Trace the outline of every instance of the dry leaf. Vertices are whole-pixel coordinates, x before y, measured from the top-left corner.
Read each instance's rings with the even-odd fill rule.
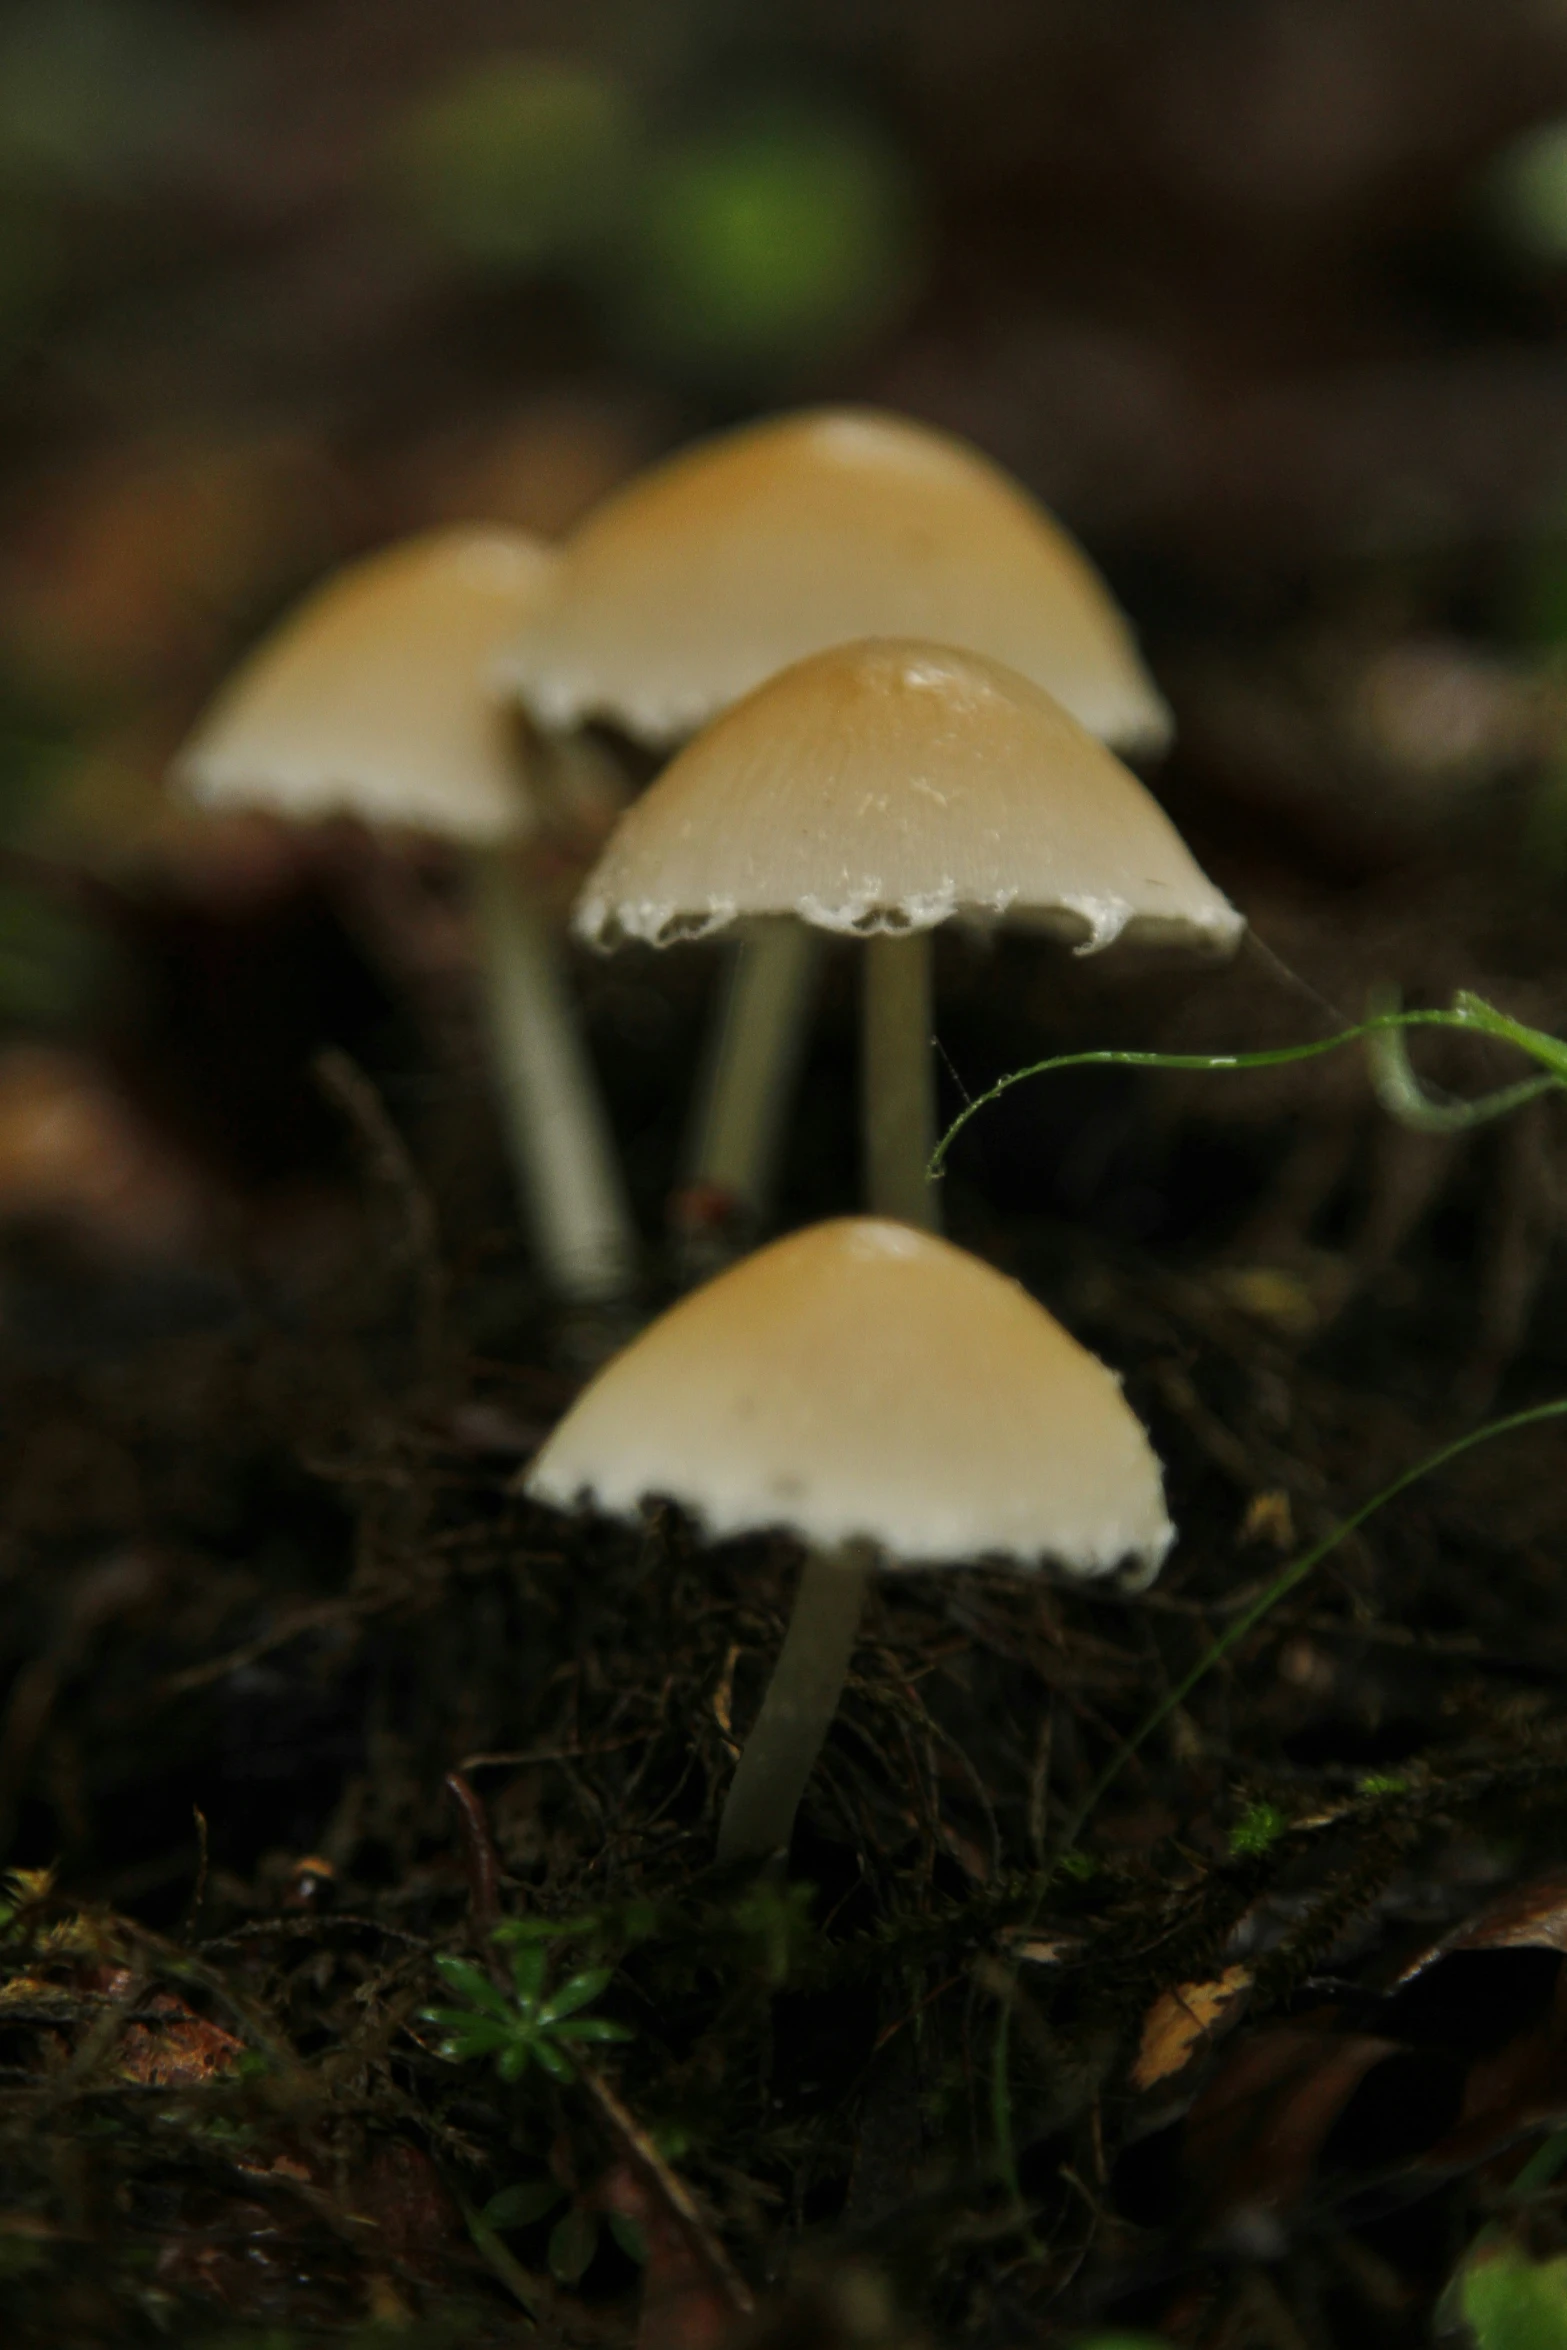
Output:
[[[1139,2051],[1130,2075],[1132,2086],[1146,2091],[1183,2070],[1197,2054],[1210,2046],[1220,2028],[1236,2019],[1236,2011],[1252,1981],[1251,1969],[1239,1964],[1230,1966],[1217,1978],[1176,1986],[1160,1994],[1146,2015]]]
[[[160,1994],[148,2003],[145,2019],[127,2025],[117,2048],[116,2071],[120,2078],[149,2088],[182,2088],[202,2085],[228,2073],[244,2049],[237,2038],[201,2017],[171,1994]]]

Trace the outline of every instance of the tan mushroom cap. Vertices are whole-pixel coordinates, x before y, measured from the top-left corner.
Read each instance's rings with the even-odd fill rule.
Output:
[[[519,772],[516,718],[498,697],[491,677],[497,655],[544,594],[556,561],[554,549],[527,534],[487,525],[423,534],[344,568],[307,596],[254,650],[220,691],[175,761],[173,779],[208,808],[251,806],[299,820],[348,813],[367,822],[415,828],[477,846],[529,833],[535,816]]]
[[[631,937],[655,943],[716,931],[739,919],[791,913],[818,927],[849,933],[928,928],[954,915],[1026,915],[1096,951],[1126,932],[1223,952],[1237,944],[1244,920],[1202,873],[1158,804],[1126,767],[1037,685],[981,656],[923,643],[872,640],[820,653],[773,678],[698,735],[627,812],[586,884],[574,918],[580,934],[602,945]]]
[[[1172,1539],[1156,1459],[1114,1376],[1015,1283],[949,1243],[888,1220],[848,1218],[817,1225],[773,1243],[678,1303],[599,1374],[550,1437],[526,1480],[530,1495],[564,1508],[589,1502],[608,1514],[629,1515],[650,1495],[675,1499],[715,1538],[786,1528],[817,1549],[864,1539],[894,1567],[1004,1556],[1031,1566],[1048,1560],[1085,1579],[1129,1568],[1132,1581],[1152,1580]]]
[[[966,444],[911,421],[870,410],[823,410],[768,421],[706,441],[648,472],[601,505],[566,543],[555,591],[514,644],[505,672],[544,724],[560,728],[599,716],[658,746],[678,741],[780,668],[834,644],[872,635],[915,636],[973,648],[1010,665],[1055,694],[1093,732],[1127,750],[1162,748],[1172,731],[1168,709],[1141,663],[1131,631],[1094,567],[1068,534],[1011,478]]]

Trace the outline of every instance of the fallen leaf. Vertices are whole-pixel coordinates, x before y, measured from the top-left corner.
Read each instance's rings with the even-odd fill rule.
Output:
[[[1181,2072],[1197,2055],[1211,2046],[1220,2029],[1238,2020],[1237,2011],[1252,1981],[1251,1969],[1239,1964],[1226,1968],[1219,1977],[1177,1986],[1160,1994],[1146,2015],[1139,2051],[1130,2073],[1132,2086],[1145,2091]]]
[[[148,2004],[145,2019],[127,2024],[116,2049],[115,2071],[120,2079],[145,2087],[176,2088],[199,2086],[227,2074],[244,2050],[241,2041],[200,2016],[171,1994],[158,1994]]]
[[[1318,2156],[1351,2098],[1374,2069],[1402,2053],[1395,2042],[1371,2035],[1293,2024],[1269,2027],[1249,2036],[1235,2049],[1187,2115],[1182,2165],[1208,2240],[1257,2258],[1274,2257],[1285,2246],[1287,2222],[1312,2189]]]

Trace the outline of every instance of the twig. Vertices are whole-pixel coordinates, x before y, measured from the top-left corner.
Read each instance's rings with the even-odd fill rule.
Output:
[[[412,1270],[416,1285],[420,1341],[428,1360],[433,1360],[442,1318],[444,1285],[434,1211],[401,1135],[375,1086],[347,1053],[333,1046],[316,1054],[311,1068],[318,1087],[344,1115],[358,1139],[365,1172],[392,1204],[400,1229],[392,1261]]]
[[[447,1774],[444,1785],[456,1808],[465,1867],[468,1875],[470,1920],[475,1941],[488,1947],[500,1917],[498,1860],[483,1805],[468,1780],[459,1770]]]
[[[690,2253],[729,2305],[739,2316],[752,2313],[754,2298],[702,2216],[690,2191],[598,2071],[578,2061],[578,2076],[598,2108],[623,2159],[674,2222]]]

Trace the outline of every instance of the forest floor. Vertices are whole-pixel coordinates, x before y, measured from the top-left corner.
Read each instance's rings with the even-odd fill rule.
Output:
[[[13,1677],[0,1731],[0,1806],[14,1864],[0,1933],[0,2288],[9,2343],[745,2344],[1062,2343],[1135,2328],[1202,2350],[1423,2342],[1465,2256],[1561,2248],[1548,2130],[1567,2121],[1567,1422],[1549,1419],[1475,1446],[1389,1501],[1229,1644],[1133,1754],[1124,1745],[1311,1546],[1444,1443],[1567,1391],[1550,1104],[1457,1145],[1396,1138],[1350,1053],[1292,1092],[1236,1075],[1158,1083],[1097,1072],[1034,1081],[974,1124],[948,1186],[953,1234],[1019,1275],[1118,1369],[1163,1458],[1180,1541],[1159,1583],[1136,1599],[983,1569],[882,1578],[783,1882],[714,1866],[715,1809],[780,1638],[798,1558],[781,1539],[708,1549],[664,1506],[635,1528],[563,1520],[519,1498],[518,1471],[577,1386],[583,1337],[540,1312],[498,1194],[488,1222],[443,1199],[438,1111],[391,1120],[376,1084],[337,1072],[336,1253],[292,1291],[238,1251],[223,1276],[126,1282],[23,1236],[5,1272],[0,1632]],[[1298,892],[1259,932],[1322,947],[1300,979],[1137,972],[1099,1000],[1053,948],[952,949],[942,1043],[969,1086],[1062,1045],[1325,1034],[1373,947],[1399,971],[1400,916],[1374,884]],[[1555,922],[1490,841],[1400,887],[1423,911],[1463,902],[1442,970],[1537,1007]],[[688,1061],[702,982],[649,959],[587,983],[621,1127]],[[849,981],[831,976],[785,1205],[791,1221],[852,1199]],[[514,1971],[577,1992],[624,2035],[537,2060]],[[430,2007],[495,2015],[514,2061],[452,2057]],[[650,1231],[667,1177],[652,1146],[635,1156]],[[1477,1056],[1444,1072],[1469,1091],[1514,1071]]]

